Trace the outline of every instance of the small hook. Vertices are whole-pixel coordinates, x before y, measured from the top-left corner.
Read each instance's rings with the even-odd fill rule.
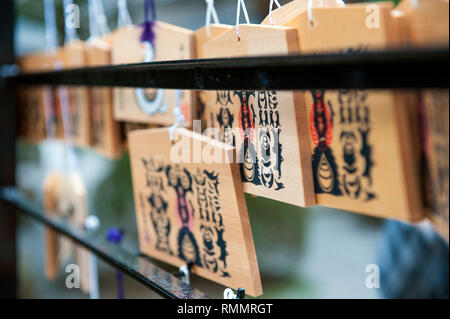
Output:
[[[230,288],[226,288],[224,292],[224,299],[237,299],[241,300],[245,298],[245,289],[243,288],[239,288],[237,289],[237,293],[233,293],[235,292]]]
[[[172,275],[176,276],[175,277],[179,278],[184,282],[187,284],[190,284],[190,275],[193,264],[190,260],[187,264],[180,266],[178,271]]]

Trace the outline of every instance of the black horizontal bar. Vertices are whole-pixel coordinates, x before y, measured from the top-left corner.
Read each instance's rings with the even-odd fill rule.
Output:
[[[342,89],[346,88],[361,89],[412,88],[448,88],[449,84],[447,72],[449,65],[449,48],[378,51],[354,54],[323,54],[290,56],[189,60],[145,63],[86,68],[39,73],[22,74],[9,79],[17,84],[84,85],[94,86],[139,87],[212,90],[266,90],[270,89],[283,90],[306,89]]]
[[[147,258],[133,255],[119,246],[108,242],[105,235],[98,232],[89,234],[82,230],[70,226],[62,220],[51,217],[41,210],[36,208],[32,203],[25,199],[21,192],[14,187],[0,187],[0,200],[12,205],[20,211],[40,222],[56,230],[92,252],[107,262],[153,290],[161,296],[174,299],[209,299],[210,297],[180,280],[159,267],[149,262]]]

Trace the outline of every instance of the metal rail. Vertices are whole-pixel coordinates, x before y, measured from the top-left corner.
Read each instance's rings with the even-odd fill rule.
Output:
[[[326,54],[268,57],[259,57],[171,61],[84,68],[46,72],[22,74],[8,78],[14,84],[86,85],[93,86],[138,87],[181,89],[220,90],[289,90],[322,88],[327,89],[378,89],[411,88],[449,88],[449,79],[445,71],[449,66],[449,47],[444,48],[377,51],[354,54]]]
[[[134,255],[117,245],[108,242],[105,235],[98,232],[90,234],[82,230],[68,225],[65,221],[51,217],[26,199],[18,189],[14,187],[0,187],[0,201],[17,208],[19,211],[52,228],[89,250],[108,263],[142,283],[163,297],[174,299],[209,299],[210,297],[198,290],[192,287],[164,270],[148,261],[148,258]]]

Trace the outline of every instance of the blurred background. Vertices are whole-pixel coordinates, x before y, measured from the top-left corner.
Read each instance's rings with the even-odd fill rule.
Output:
[[[381,289],[366,288],[366,267],[371,264],[380,264],[380,250],[388,254],[386,247],[386,229],[383,220],[321,207],[304,209],[261,198],[247,196],[247,202],[264,291],[264,298],[379,298],[400,296],[385,291],[390,283],[381,281]],[[89,150],[76,150],[81,162],[82,176],[88,188],[90,213],[98,215],[103,229],[113,226],[123,227],[125,231],[124,248],[138,252],[138,242],[135,219],[129,158],[125,153],[119,161],[110,161]],[[18,232],[20,293],[20,298],[88,298],[76,289],[67,289],[65,285],[65,275],[63,271],[56,282],[47,282],[44,276],[44,227],[30,219],[22,218]],[[41,185],[50,165],[63,161],[63,144],[49,141],[36,146],[19,141],[17,145],[18,159],[17,174],[18,184],[39,204],[41,200]],[[15,42],[17,55],[44,50],[45,40],[43,21],[43,1],[16,0],[17,21]],[[195,30],[203,26],[205,21],[205,5],[203,0],[156,0],[158,20],[164,21]],[[105,298],[116,298],[115,269],[99,260],[100,297]],[[235,24],[236,1],[226,0],[215,0],[216,7],[221,23]],[[251,23],[260,23],[268,13],[269,0],[246,0]],[[125,278],[125,297],[130,298],[158,298],[155,294],[130,278]],[[224,287],[193,275],[192,285],[215,298],[221,298]],[[81,39],[87,39],[89,32],[87,0],[77,0],[76,4],[80,6],[81,18],[79,33]],[[135,24],[143,22],[143,0],[128,0],[128,9]],[[117,25],[117,0],[104,0],[109,27],[113,31]],[[58,30],[63,30],[63,16],[62,1],[56,0],[57,10]],[[446,291],[448,298],[448,246],[443,244],[447,264]],[[174,267],[157,263],[170,271],[175,271]],[[61,44],[64,36],[61,31],[59,35]],[[444,277],[440,277],[445,287],[445,270]],[[280,0],[282,4],[290,1]],[[415,276],[421,276],[420,271]]]

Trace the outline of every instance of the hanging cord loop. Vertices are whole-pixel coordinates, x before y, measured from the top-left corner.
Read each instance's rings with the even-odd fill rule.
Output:
[[[44,6],[45,28],[45,35],[46,37],[45,50],[47,54],[54,54],[58,46],[57,31],[55,13],[55,9],[54,0],[44,0]]]
[[[207,36],[210,37],[211,35],[210,30],[211,16],[215,24],[219,24],[220,22],[218,18],[217,12],[215,9],[214,4],[214,0],[205,0],[206,6],[207,4],[206,15],[206,22],[205,20],[206,32]]]
[[[90,35],[90,39],[101,37],[107,35],[110,31],[107,22],[106,16],[105,14],[102,0],[89,0],[88,5],[89,15]]]
[[[236,25],[236,33],[238,41],[240,41],[239,24],[241,7],[242,5],[242,10],[244,13],[245,19],[247,24],[251,24],[250,23],[247,11],[244,0],[238,0],[237,5]]]
[[[145,20],[142,26],[143,26],[143,31],[140,39],[142,43],[143,42],[149,42],[152,44],[154,43],[155,35],[154,30],[153,32],[153,27],[156,20],[156,10],[154,2],[154,0],[145,0]],[[151,21],[150,18],[150,10],[151,12]]]
[[[118,0],[117,4],[118,8],[118,28],[129,25],[132,25],[133,23],[127,7],[127,0]]]
[[[269,15],[270,24],[274,25],[273,20],[272,13],[274,1],[278,8],[280,8],[281,7],[280,2],[279,4],[278,0],[270,0]]]

